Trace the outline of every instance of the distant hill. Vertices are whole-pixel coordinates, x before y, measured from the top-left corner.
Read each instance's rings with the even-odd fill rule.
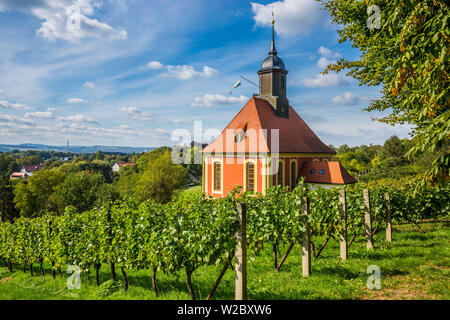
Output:
[[[151,151],[155,149],[154,147],[147,147],[149,148],[140,147],[114,146],[70,146],[70,152],[75,153],[94,153],[100,150],[101,151],[107,153],[138,153],[147,152]],[[52,146],[40,144],[24,144],[14,145],[4,144],[0,144],[0,152],[9,152],[13,150],[17,150],[24,151],[29,150],[44,151],[48,151],[67,152],[67,146]]]

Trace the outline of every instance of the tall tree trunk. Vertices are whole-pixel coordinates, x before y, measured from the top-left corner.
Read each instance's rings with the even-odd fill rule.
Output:
[[[61,268],[62,267],[58,267],[58,271],[60,275],[61,278],[63,278],[63,274]]]
[[[159,291],[158,290],[156,274],[157,272],[157,268],[153,267],[152,270],[152,287],[155,293],[156,297],[160,296],[159,295]]]
[[[26,268],[25,264],[22,264],[22,269],[25,274],[26,272]]]
[[[192,300],[196,300],[195,293],[192,284],[191,277],[194,270],[191,270],[186,268],[186,282],[189,292],[190,296]]]
[[[115,264],[113,263],[111,263],[111,279],[114,281],[116,281],[117,278],[116,277]]]
[[[128,282],[128,278],[125,271],[124,267],[121,267],[121,271],[124,279],[124,290],[127,291],[128,289],[129,284]]]
[[[8,270],[11,272],[13,272],[13,266],[11,261],[9,258],[8,263]]]
[[[45,275],[45,271],[43,267],[43,260],[41,257],[39,260],[39,263],[41,274],[44,278]]]
[[[96,285],[98,286],[100,285],[99,280],[99,270],[101,266],[101,264],[100,263],[96,263],[95,266],[95,275]]]
[[[30,264],[30,272],[31,276],[34,276],[33,264],[31,262]]]
[[[52,278],[55,279],[56,279],[56,271],[54,265],[55,264],[53,260],[51,263],[52,267]]]

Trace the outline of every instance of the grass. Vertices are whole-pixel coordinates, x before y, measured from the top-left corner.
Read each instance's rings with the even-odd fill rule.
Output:
[[[268,246],[256,256],[250,254],[248,264],[248,299],[446,299],[450,299],[449,277],[450,273],[450,227],[447,223],[421,225],[427,233],[421,233],[408,226],[394,226],[393,244],[384,243],[385,235],[381,231],[376,235],[374,241],[374,250],[367,252],[363,238],[356,239],[349,249],[349,260],[344,262],[339,261],[339,250],[337,241],[330,241],[318,260],[312,262],[312,275],[308,278],[302,278],[301,269],[301,254],[300,247],[296,245],[279,273],[273,270],[272,253]],[[0,299],[156,299],[151,287],[151,270],[129,271],[130,288],[127,293],[122,289],[110,290],[111,283],[106,283],[101,289],[96,286],[92,271],[90,276],[82,276],[80,290],[68,290],[66,283],[68,275],[52,280],[48,266],[45,278],[40,275],[36,265],[33,277],[17,270],[11,274],[5,266],[0,266]],[[185,283],[185,275],[182,271],[176,275],[165,275],[159,271],[158,276],[160,295],[157,299],[190,299]],[[192,278],[197,298],[204,299],[208,294],[222,267],[208,266],[195,271]],[[215,299],[234,299],[234,272],[229,268],[214,296]],[[369,265],[378,265],[381,270],[381,290],[370,290],[366,288],[367,275],[366,270]],[[103,283],[110,279],[109,269],[105,265],[101,270],[100,278]],[[315,239],[316,248],[324,239]]]

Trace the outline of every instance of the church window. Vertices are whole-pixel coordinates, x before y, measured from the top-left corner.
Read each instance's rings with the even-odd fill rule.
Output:
[[[277,180],[277,185],[282,186],[283,186],[284,164],[284,162],[283,161],[279,161],[278,165]]]
[[[214,191],[221,191],[222,189],[222,165],[220,161],[215,161],[213,165],[214,174],[213,176],[214,180],[213,187]]]
[[[292,190],[296,187],[297,177],[297,163],[294,159],[293,161],[291,161],[290,171],[291,181],[290,180],[291,190]]]
[[[255,191],[255,164],[252,162],[250,161],[246,163],[246,191]]]

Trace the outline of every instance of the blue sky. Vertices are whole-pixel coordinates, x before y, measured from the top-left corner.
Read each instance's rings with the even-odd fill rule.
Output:
[[[362,111],[379,93],[379,88],[359,87],[356,81],[341,74],[319,75],[326,64],[342,57],[353,60],[359,53],[348,44],[339,44],[336,29],[340,26],[331,24],[327,14],[315,0],[252,1],[232,0],[152,0],[0,0],[0,143],[36,143],[64,145],[69,138],[71,145],[123,145],[149,147],[174,144],[171,138],[175,129],[193,130],[194,121],[202,121],[203,129],[222,130],[258,88],[244,81],[230,96],[229,91],[241,75],[258,83],[257,71],[269,50],[271,31],[270,24],[272,7],[276,16],[276,41],[278,53],[288,69],[288,97],[292,106],[326,144],[341,145],[380,144],[392,135],[408,137],[409,127],[392,127],[370,120],[379,115]],[[67,20],[79,24],[79,28],[67,27]]]

